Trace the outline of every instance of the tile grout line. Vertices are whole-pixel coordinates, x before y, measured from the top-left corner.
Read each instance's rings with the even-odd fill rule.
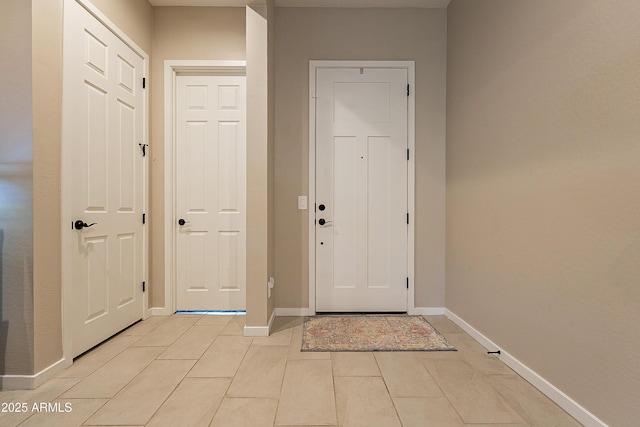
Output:
[[[443,397],[445,398],[451,407],[462,422],[464,426],[467,424],[462,416],[459,411],[445,392],[441,385],[433,374],[425,364],[424,360],[421,360],[421,365],[427,372],[441,392]],[[461,352],[459,349],[456,351]],[[447,336],[443,335],[445,338]]]
[[[223,397],[223,401],[226,398],[234,398],[228,395],[229,390],[233,384],[237,374],[245,360],[253,343],[254,338],[250,337],[251,341],[248,346],[246,351],[245,351],[237,368],[234,373],[233,377],[231,377],[231,380],[228,388]]]
[[[220,400],[220,402],[214,412],[211,419],[206,426],[210,426],[218,413],[224,401],[227,396],[228,391],[230,388],[233,381],[233,378],[231,378],[228,385],[225,390],[225,392]]]
[[[421,366],[425,369],[436,385],[439,389],[442,395],[447,401],[456,414],[465,426],[467,424],[460,413],[444,390],[432,372],[428,368],[423,360],[421,360]],[[464,357],[461,350],[456,348],[460,355],[463,359]],[[445,334],[441,333],[441,334],[450,344],[449,340]],[[428,321],[427,317],[424,318]],[[434,328],[435,330],[435,325]]]
[[[486,374],[482,376],[486,382],[507,405],[517,414],[524,420],[527,425],[531,425],[528,420],[532,420],[533,419],[527,410],[524,406],[520,405],[521,410],[523,411],[526,416],[526,418],[508,401],[494,384],[490,380],[489,382],[489,377],[512,377],[512,374]],[[558,404],[552,401],[553,403],[561,409]],[[526,383],[531,385],[529,382],[523,379]],[[515,402],[520,403],[517,398]],[[502,361],[499,362],[503,363]]]
[[[287,356],[286,354],[285,364],[282,377],[280,384],[277,402],[276,409],[273,421],[272,426],[275,427],[278,418],[278,414],[280,410],[280,405],[282,396],[282,392],[284,381],[286,375],[289,362],[288,352],[289,348],[287,348]]]
[[[280,405],[282,396],[282,391],[285,377],[287,372],[287,368],[289,364],[289,353],[291,345],[291,342],[293,338],[293,334],[292,332],[287,349],[285,360],[285,364],[283,372],[282,379],[280,383],[280,390],[279,390],[276,408],[272,425],[275,427],[280,409]]]
[[[467,349],[470,353],[472,351],[469,347],[465,350],[458,349],[461,360],[470,366],[473,370],[473,375],[472,379],[479,378],[484,381],[485,381],[489,374],[485,374],[481,372],[476,372],[476,369],[469,360],[470,354],[467,354]],[[431,376],[436,384],[440,389],[443,395],[447,400],[465,426],[467,424],[456,406],[431,372],[423,360],[422,364],[427,371]],[[486,382],[508,406],[516,414],[524,421],[526,426],[530,426],[529,422],[523,418],[520,414],[497,390],[493,385],[487,381]],[[509,376],[512,374],[496,374],[495,375]],[[490,426],[497,423],[489,423],[486,425]],[[464,336],[464,333],[455,333],[463,336]]]
[[[121,334],[126,331],[126,329],[121,331],[117,334],[107,339],[94,347],[79,355],[83,357],[89,353],[95,350],[100,350],[101,346],[110,342],[110,341],[119,337],[132,337],[137,339],[123,348],[108,359],[82,377],[63,377],[55,376],[54,379],[75,378],[80,378],[81,380],[87,377],[92,374],[115,358],[128,349],[131,348],[134,343],[140,340],[143,336],[125,335]],[[73,359],[72,365],[66,368],[61,373],[68,369],[72,367],[77,357]]]
[[[332,352],[329,352],[329,359],[331,366],[332,382],[334,398],[334,408],[336,415],[336,425],[340,425],[340,419],[338,411],[337,400],[336,384],[335,383],[336,377],[334,374],[334,362]]]
[[[90,414],[82,421],[80,425],[82,426],[93,416],[101,409],[111,400],[109,399],[103,399],[106,401],[101,405],[94,411]],[[98,400],[96,399],[90,399],[93,400]],[[74,399],[69,399],[72,400]]]
[[[158,357],[164,352],[162,351],[153,359],[150,362],[140,369],[140,371],[134,376],[116,392],[113,396],[109,397],[107,401],[103,406],[105,406],[123,392],[123,390],[137,378],[139,377],[141,373],[145,371],[152,363],[159,360]],[[138,346],[141,347],[164,347],[166,352],[170,345],[168,346]],[[144,335],[146,336],[156,328],[154,327],[150,332]],[[97,409],[92,415],[93,417],[98,411]],[[145,422],[145,426],[149,422],[151,418]],[[157,412],[158,408],[152,416]],[[169,394],[172,394],[175,389],[174,390]],[[165,399],[163,403],[167,400]],[[91,418],[90,416],[87,420]],[[131,346],[127,347],[130,348]]]
[[[57,394],[54,398],[50,399],[50,403],[57,399],[64,399],[61,396],[72,388],[114,359],[119,355],[131,347],[134,341],[115,354],[115,355],[102,363],[96,368],[82,377],[71,377],[68,379],[79,379],[73,385]],[[79,399],[90,399],[94,400],[99,399],[105,399],[105,402],[85,419],[81,422],[83,424],[99,411],[103,407],[116,395],[109,397],[87,398],[76,398]],[[105,343],[119,336],[127,336],[121,334],[134,325],[131,325],[114,336],[109,338],[83,354],[96,350]],[[31,415],[17,425],[23,424],[37,413],[32,413]],[[52,378],[54,379],[63,380],[68,378],[61,377],[63,378]],[[137,341],[143,336],[136,336],[138,337]],[[67,398],[71,400],[75,398]],[[69,369],[72,365],[66,369]]]
[[[528,384],[531,384],[510,368],[508,373],[500,373],[493,365],[484,363],[481,353],[473,348],[463,345],[458,360],[471,366],[473,377],[487,382],[488,386],[502,399],[515,414],[519,415],[526,426],[534,425],[537,416],[535,411],[531,413],[522,405],[520,395],[525,400],[527,395],[518,390],[513,391],[515,399],[512,404],[498,391],[500,383],[493,384],[489,379],[515,376]],[[93,401],[98,400],[105,401],[83,419],[78,421],[80,426],[90,426],[85,423],[119,395],[154,362],[162,360],[187,360],[194,361],[193,366],[182,376],[144,424],[148,425],[166,403],[184,382],[197,363],[211,347],[216,340],[221,337],[221,330],[197,359],[158,359],[165,352],[162,351],[138,370],[133,377],[110,397],[71,397],[66,399],[70,401]],[[97,368],[80,377],[56,377],[51,379],[58,381],[63,381],[63,390],[54,393],[46,401],[51,402],[62,399],[61,396],[103,367],[127,350],[134,348],[135,343],[155,330],[166,322],[166,318],[153,327],[144,335],[128,335],[137,339],[118,351],[112,356],[99,364]],[[441,372],[447,358],[418,357],[419,368],[424,369],[438,388],[445,400],[461,422],[465,425],[459,409],[465,406],[455,406],[443,388],[443,384],[447,384],[447,375],[441,376],[440,381],[436,378],[435,373]],[[257,352],[261,346],[255,344],[255,339],[251,338],[232,377],[188,377],[190,378],[225,379],[229,380],[217,407],[207,407],[213,414],[208,421],[210,426],[216,416],[220,414],[220,410],[225,399],[231,399],[228,394],[241,366],[247,359],[247,355],[251,349]],[[296,334],[292,333],[289,338],[282,376],[279,385],[278,398],[268,398],[275,401],[276,407],[273,417],[272,427],[284,427],[277,424],[278,417],[281,407],[284,382],[288,369],[292,366],[290,362],[300,360],[290,351],[295,340]],[[375,352],[369,352],[374,358],[375,364],[383,381],[385,389],[392,403],[395,413],[400,425],[404,426],[399,409],[396,405],[396,401],[391,394],[387,380],[382,372],[379,360],[387,360],[378,358]],[[336,425],[341,425],[338,412],[338,400],[336,390],[336,376],[334,370],[336,366],[333,352],[329,352],[329,364],[332,382],[332,391],[334,395],[333,403],[336,416]],[[193,323],[168,346],[138,346],[138,348],[147,347],[164,347],[165,351],[181,337],[190,332],[204,316],[200,316],[198,320]],[[33,416],[39,412],[34,412],[22,420],[10,425],[26,425]],[[461,332],[448,332],[446,338],[455,335],[466,337],[467,333]],[[409,395],[405,398],[423,399],[422,397]],[[30,398],[25,400],[39,400],[37,395]],[[232,399],[254,399],[250,397],[240,397]],[[280,345],[269,345],[269,347],[283,347]],[[426,397],[426,399],[437,399],[440,397]],[[295,329],[296,325],[292,326],[287,323],[283,328],[287,325]],[[73,384],[66,387],[65,381]],[[106,340],[97,347],[104,344],[110,340]],[[488,423],[487,427],[497,424]],[[98,347],[89,351],[98,351]],[[375,378],[367,374],[366,378]],[[227,336],[243,336],[241,335],[223,335]],[[527,418],[520,414],[521,410]],[[227,323],[222,329],[226,327],[231,323]],[[20,400],[20,395],[15,398]],[[234,320],[234,316],[229,316]],[[561,408],[562,412],[567,413]]]
[[[381,378],[384,384],[390,399],[398,420],[401,426],[403,426],[403,423],[393,397],[390,390],[386,380],[385,380],[383,372],[376,357],[375,352],[373,352],[373,356],[377,366],[380,373]]]

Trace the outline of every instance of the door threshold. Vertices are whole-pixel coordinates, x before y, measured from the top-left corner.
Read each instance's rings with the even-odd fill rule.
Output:
[[[338,312],[330,311],[332,312],[322,311],[317,311],[315,315],[320,315],[329,316],[327,315],[345,316],[352,315],[356,316],[369,315],[373,316],[396,315],[407,315],[407,311],[389,311],[391,312],[384,311],[368,312],[370,311],[365,312],[351,311]]]
[[[242,315],[246,315],[246,310],[177,310],[175,314],[189,314],[212,315],[227,316]]]

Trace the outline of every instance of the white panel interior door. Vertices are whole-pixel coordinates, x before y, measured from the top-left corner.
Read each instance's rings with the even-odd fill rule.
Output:
[[[407,193],[408,189],[407,160],[407,69],[345,68],[318,68],[316,79],[316,311],[376,312],[407,311]]]
[[[177,310],[244,310],[246,305],[246,129],[246,85],[244,76],[178,76],[176,86],[176,248]]]
[[[65,141],[72,180],[72,216],[67,233],[75,233],[72,257],[73,305],[64,309],[72,311],[72,354],[76,356],[142,318],[144,307],[142,286],[145,270],[144,228],[142,218],[144,206],[144,158],[139,144],[144,142],[144,97],[142,83],[144,72],[144,60],[76,2],[67,2],[65,24],[65,83],[64,132],[69,141]],[[74,226],[75,220],[91,226]]]

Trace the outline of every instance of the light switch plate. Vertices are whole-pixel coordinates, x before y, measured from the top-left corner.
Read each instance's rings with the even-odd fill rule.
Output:
[[[307,196],[298,196],[298,209],[301,210],[306,210],[307,208]]]

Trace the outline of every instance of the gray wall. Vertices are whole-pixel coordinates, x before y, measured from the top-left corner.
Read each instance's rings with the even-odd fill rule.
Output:
[[[446,9],[345,9],[323,8],[278,8],[276,12],[276,86],[275,225],[276,307],[308,307],[308,211],[297,210],[297,195],[308,195],[308,133],[309,111],[308,106],[309,60],[414,60],[416,68],[416,144],[415,293],[415,304],[419,307],[444,307],[445,163]]]
[[[33,149],[32,145],[31,28],[31,2],[22,0],[5,0],[0,3],[0,77],[0,167],[0,375],[33,373],[33,262],[32,189]]]
[[[611,2],[592,0],[453,0],[448,10],[446,307],[611,426],[633,426],[640,420],[640,214],[640,87],[639,36],[640,2],[629,0]]]
[[[170,237],[165,235],[165,192],[164,113],[164,60],[246,60],[246,51],[245,8],[179,7],[154,7],[152,10],[153,24],[150,36],[152,45],[151,54],[150,145],[150,233],[149,252],[150,292],[149,307],[163,307],[165,299],[165,246],[170,244]]]
[[[0,375],[32,375],[50,366],[62,358],[61,271],[61,204],[62,26],[63,0],[3,0],[0,4],[0,87],[0,260]],[[115,23],[120,26],[143,48],[150,52],[152,9],[146,0],[94,0],[95,4]]]

